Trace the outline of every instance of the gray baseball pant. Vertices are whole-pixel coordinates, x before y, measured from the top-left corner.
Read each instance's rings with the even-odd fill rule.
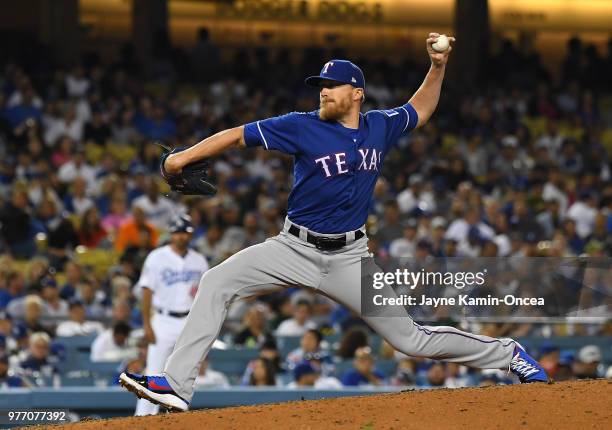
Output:
[[[359,314],[361,310],[361,258],[369,256],[366,236],[336,251],[328,252],[321,251],[306,241],[306,229],[300,229],[300,239],[287,232],[290,225],[287,220],[282,232],[260,244],[244,249],[205,273],[201,279],[198,291],[185,325],[165,366],[164,374],[175,392],[186,400],[191,401],[199,365],[208,352],[220,332],[230,304],[235,300],[276,290],[280,287],[303,286],[325,294]],[[477,368],[503,368],[509,366],[516,343],[510,339],[499,339],[467,333],[451,327],[417,325],[407,313],[405,317],[365,317],[364,321],[396,349],[404,354],[454,362]]]

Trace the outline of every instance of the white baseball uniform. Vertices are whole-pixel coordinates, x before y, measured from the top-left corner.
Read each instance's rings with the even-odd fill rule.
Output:
[[[156,342],[148,346],[146,374],[157,374],[163,371],[166,360],[171,353],[175,343],[185,323],[187,314],[190,309],[202,275],[208,268],[208,264],[204,256],[190,248],[184,257],[174,252],[170,246],[166,245],[152,251],[145,260],[140,278],[136,286],[136,292],[139,297],[143,287],[152,290],[152,326],[155,333]],[[158,414],[159,406],[143,399],[138,399],[135,415],[147,415]]]

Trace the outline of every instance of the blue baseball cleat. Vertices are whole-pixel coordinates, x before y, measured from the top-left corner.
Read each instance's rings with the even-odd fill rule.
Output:
[[[549,382],[549,378],[546,372],[542,366],[524,350],[522,346],[517,343],[514,351],[514,355],[510,363],[509,368],[512,372],[518,376],[521,383],[542,382]]]
[[[175,393],[164,376],[158,375],[147,376],[125,372],[119,376],[119,381],[122,386],[135,394],[140,398],[146,399],[171,411],[188,411],[189,403]]]

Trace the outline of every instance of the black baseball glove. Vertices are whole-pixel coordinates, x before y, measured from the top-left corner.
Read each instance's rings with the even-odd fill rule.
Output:
[[[183,167],[181,173],[172,175],[165,171],[164,164],[169,155],[185,150],[185,147],[179,147],[171,150],[170,148],[159,142],[155,142],[167,151],[160,158],[160,167],[161,173],[165,180],[170,186],[171,190],[186,195],[216,195],[217,189],[208,175],[207,171],[210,166],[209,160],[205,159],[189,164]]]

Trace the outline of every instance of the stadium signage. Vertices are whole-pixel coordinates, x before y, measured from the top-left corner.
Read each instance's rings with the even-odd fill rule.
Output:
[[[222,3],[217,6],[218,17],[242,19],[271,20],[303,20],[335,22],[339,20],[358,21],[364,23],[379,23],[383,21],[383,6],[381,2],[372,2],[360,0],[325,0],[317,1],[295,0],[238,0],[231,3]]]

